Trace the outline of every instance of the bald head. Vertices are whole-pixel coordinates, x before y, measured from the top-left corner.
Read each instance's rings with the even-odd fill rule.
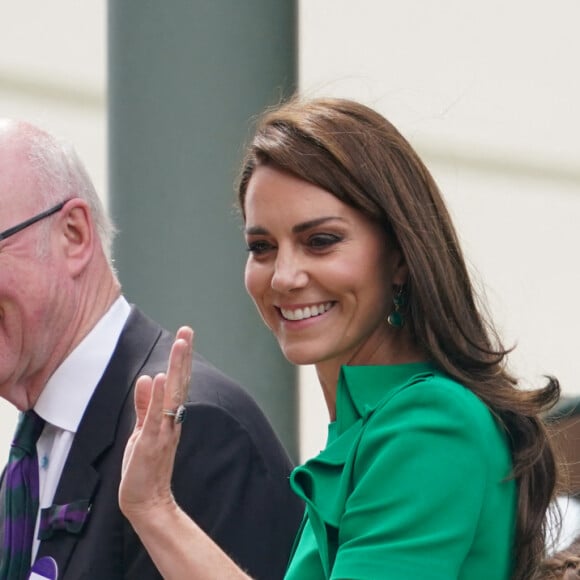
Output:
[[[0,167],[5,179],[0,178],[0,203],[20,203],[30,211],[41,211],[62,201],[76,197],[87,201],[97,233],[106,255],[110,261],[114,229],[90,178],[83,164],[72,146],[67,142],[60,140],[33,124],[19,120],[0,118]]]

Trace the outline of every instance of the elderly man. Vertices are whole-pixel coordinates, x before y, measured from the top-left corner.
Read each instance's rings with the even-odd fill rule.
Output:
[[[7,490],[14,469],[6,469],[0,490],[1,579],[27,578],[32,563],[38,577],[103,580],[160,578],[137,536],[119,511],[117,498],[123,452],[134,424],[133,391],[136,378],[142,374],[155,375],[166,368],[173,337],[125,300],[110,260],[112,228],[87,173],[71,148],[29,123],[0,120],[0,375],[0,395],[29,416],[40,416],[41,433],[35,446],[39,467],[38,512],[33,515],[28,542],[22,523],[14,522],[14,508],[10,507]],[[194,359],[188,402],[173,479],[173,490],[179,504],[254,578],[281,578],[302,511],[286,483],[291,464],[263,414],[244,390],[197,355]]]

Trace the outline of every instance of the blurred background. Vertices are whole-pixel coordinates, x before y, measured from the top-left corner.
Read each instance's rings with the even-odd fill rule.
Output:
[[[297,461],[316,453],[324,444],[327,414],[311,368],[292,370],[279,356],[275,343],[262,328],[243,290],[243,243],[233,205],[233,182],[254,115],[298,87],[303,94],[353,97],[379,110],[395,124],[421,154],[440,185],[452,213],[476,282],[483,291],[507,344],[517,344],[509,364],[533,386],[540,384],[545,373],[559,377],[566,395],[580,394],[580,357],[575,354],[580,313],[580,268],[575,257],[580,247],[580,80],[578,73],[580,4],[576,0],[487,2],[359,0],[246,1],[126,0],[119,2],[61,0],[50,3],[24,0],[2,6],[3,31],[0,37],[0,116],[27,119],[74,143],[120,229],[116,253],[120,277],[128,297],[172,331],[182,322],[195,325],[198,350],[254,393]],[[0,463],[5,463],[17,410],[0,399]]]

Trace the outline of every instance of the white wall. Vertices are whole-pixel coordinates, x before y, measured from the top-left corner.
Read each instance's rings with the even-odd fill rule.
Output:
[[[105,102],[106,60],[106,2],[79,2],[75,0],[59,0],[55,2],[40,2],[36,0],[19,0],[7,3],[2,8],[2,31],[0,35],[0,116],[28,120],[61,137],[71,141],[84,161],[100,193],[106,197],[106,125]],[[0,466],[4,465],[8,455],[8,446],[14,429],[17,413],[14,407],[0,398]]]
[[[484,284],[491,308],[508,344],[519,344],[511,359],[512,368],[533,384],[539,384],[541,373],[553,373],[561,380],[565,393],[580,393],[580,357],[576,357],[576,331],[580,318],[580,268],[575,254],[580,245],[580,136],[580,77],[575,73],[580,46],[577,24],[580,20],[580,4],[575,0],[547,2],[524,0],[474,2],[457,0],[395,2],[391,0],[303,0],[300,4],[300,85],[303,92],[356,98],[376,108],[389,117],[420,152],[443,190],[477,278]],[[301,457],[315,454],[325,441],[327,415],[311,368],[302,371],[301,404],[303,412]]]

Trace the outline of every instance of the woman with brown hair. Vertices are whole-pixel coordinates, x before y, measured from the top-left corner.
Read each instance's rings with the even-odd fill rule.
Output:
[[[424,573],[435,579],[520,580],[532,578],[544,553],[546,514],[557,480],[555,459],[539,414],[558,400],[559,384],[553,377],[542,390],[521,389],[506,369],[507,352],[478,303],[449,214],[433,178],[410,145],[385,118],[362,104],[340,99],[293,100],[262,116],[243,165],[238,192],[249,254],[245,276],[246,288],[289,362],[315,365],[330,417],[328,444],[320,454],[294,471],[290,485],[306,503],[306,513],[285,578],[371,578],[408,579]],[[141,378],[136,396],[138,423],[127,450],[119,501],[165,578],[242,578],[246,577],[174,503],[169,486],[171,463],[180,428],[163,416],[162,407],[179,403],[192,336],[186,329],[178,337],[167,377]]]

